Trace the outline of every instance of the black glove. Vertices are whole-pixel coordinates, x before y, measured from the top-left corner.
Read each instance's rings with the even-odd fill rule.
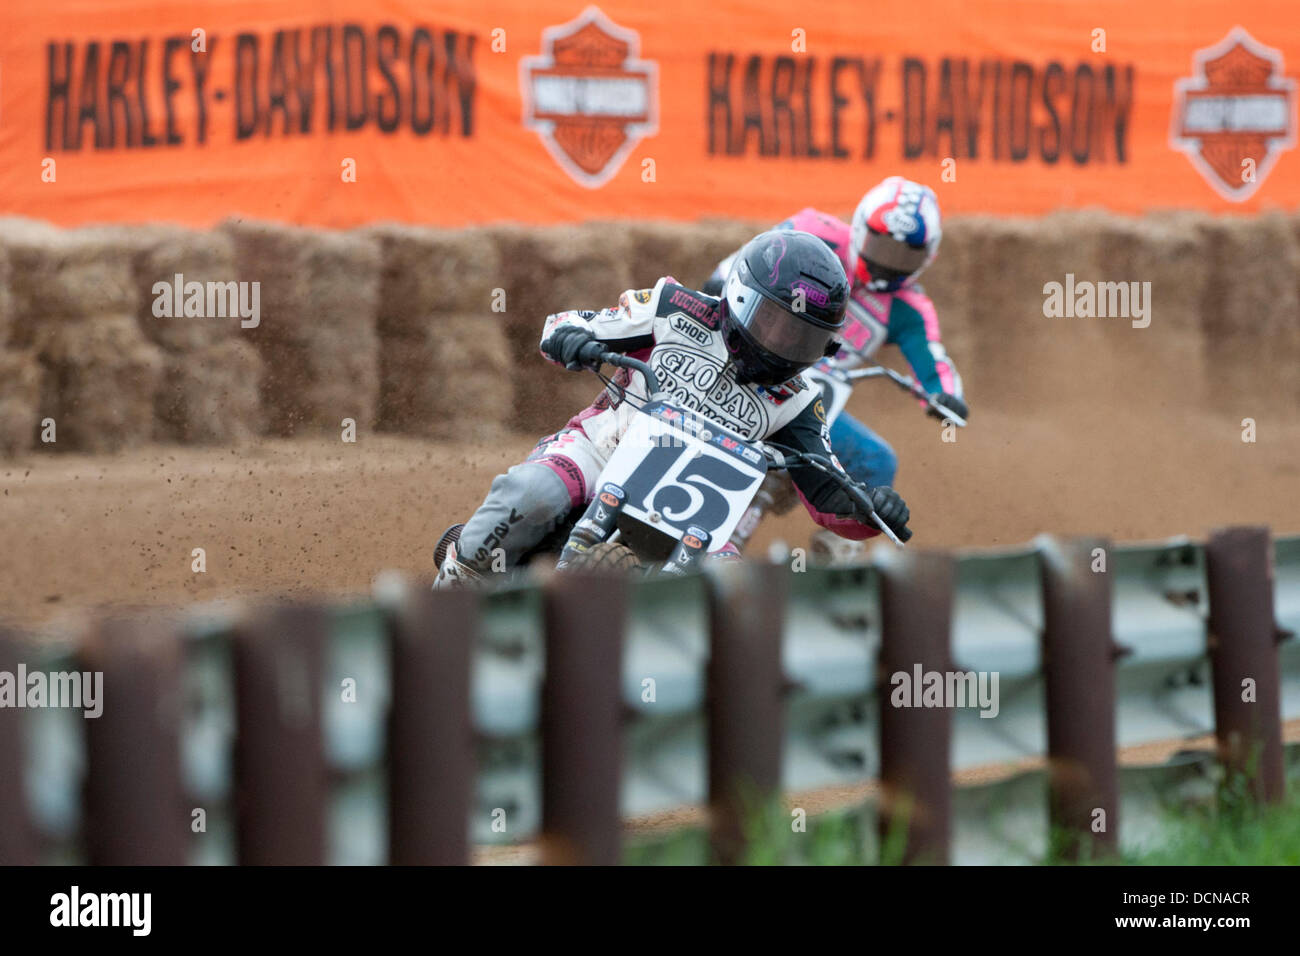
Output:
[[[864,493],[879,517],[887,524],[901,540],[907,541],[913,533],[906,526],[910,516],[906,503],[892,488],[885,486],[870,488],[859,484],[858,490]],[[819,509],[839,517],[850,517],[876,528],[863,504],[845,487],[837,487],[816,504]]]
[[[600,361],[599,357],[605,351],[604,347],[589,330],[572,325],[558,327],[542,344],[542,349],[546,354],[572,371],[599,367]]]
[[[722,293],[725,283],[723,277],[710,277],[701,286],[699,290],[705,294],[716,297],[720,297]]]
[[[937,403],[947,408],[964,420],[968,420],[969,414],[967,404],[960,398],[947,392],[941,392],[931,396]],[[946,416],[932,407],[927,407],[927,414],[937,419],[943,420]]]
[[[904,500],[895,490],[888,486],[870,488],[867,494],[878,516],[895,534],[902,541],[907,541],[913,533],[906,526],[911,514]]]

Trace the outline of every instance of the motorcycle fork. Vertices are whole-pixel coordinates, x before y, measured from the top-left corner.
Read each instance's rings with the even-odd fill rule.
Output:
[[[618,518],[626,501],[626,494],[620,486],[608,481],[593,499],[571,532],[562,550],[556,565],[557,569],[562,569],[580,554],[584,553],[597,543],[608,540],[616,527]]]
[[[690,527],[676,545],[661,569],[661,573],[672,575],[683,575],[698,567],[703,558],[708,552],[711,536],[707,531],[696,527]]]

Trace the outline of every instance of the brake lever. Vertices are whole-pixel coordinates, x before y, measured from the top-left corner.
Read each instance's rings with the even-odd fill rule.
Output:
[[[783,453],[768,445],[764,444],[763,448],[765,456],[767,457],[771,467],[773,467],[777,470],[787,470],[789,466],[787,458]]]
[[[864,506],[873,523],[900,549],[905,547],[903,540],[881,519],[865,492],[856,483],[849,487],[851,496],[855,497],[859,504]]]

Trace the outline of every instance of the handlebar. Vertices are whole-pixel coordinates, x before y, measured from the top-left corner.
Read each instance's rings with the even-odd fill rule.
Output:
[[[900,549],[913,534],[906,527],[902,535],[896,534],[879,516],[866,493],[865,487],[841,472],[827,457],[810,452],[798,452],[768,443],[761,443],[761,448],[771,464],[780,469],[803,465],[809,466],[830,476],[853,498],[876,526]]]
[[[903,375],[886,367],[877,365],[845,372],[844,376],[847,381],[856,381],[868,378],[887,377],[901,388],[907,391],[945,418],[950,420],[959,427],[967,427],[966,420],[939,402],[911,377]]]
[[[605,351],[601,343],[595,342],[590,344],[601,349],[597,356],[599,362],[640,372],[646,381],[647,393],[651,397],[660,391],[660,385],[656,375],[648,363],[617,352]]]

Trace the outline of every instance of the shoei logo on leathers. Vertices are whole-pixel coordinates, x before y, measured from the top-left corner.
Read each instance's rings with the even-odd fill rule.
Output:
[[[702,344],[707,345],[711,337],[708,331],[696,325],[684,316],[680,314],[675,314],[672,320],[672,327],[680,333]]]

